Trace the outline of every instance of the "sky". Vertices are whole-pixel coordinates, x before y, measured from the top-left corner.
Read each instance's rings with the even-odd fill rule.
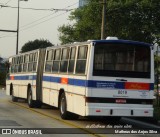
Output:
[[[35,40],[36,39],[46,39],[50,41],[51,43],[56,44],[60,44],[59,38],[58,37],[59,33],[57,29],[64,24],[72,23],[74,23],[69,21],[68,15],[69,17],[70,12],[62,11],[40,10],[22,9],[20,9],[19,24],[19,30],[20,28],[19,35],[19,50],[20,52],[21,48],[26,42]],[[20,0],[20,7],[23,8],[45,9],[63,9],[65,8],[70,9],[74,9],[78,7],[78,4],[79,0],[32,0],[24,1]],[[0,31],[0,56],[5,58],[9,58],[8,57],[16,54],[16,47],[17,33],[3,32]],[[0,6],[0,29],[7,30],[17,30],[17,15],[18,11],[17,8],[2,7]],[[17,7],[18,5],[18,0],[0,0],[0,5],[7,5],[5,6]]]

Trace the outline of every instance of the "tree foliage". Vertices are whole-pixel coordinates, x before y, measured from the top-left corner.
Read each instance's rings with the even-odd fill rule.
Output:
[[[4,59],[1,57],[0,58],[0,85],[5,85],[6,83],[5,84],[6,80],[6,75],[7,69],[5,65]]]
[[[109,36],[116,36],[121,39],[127,39],[147,42],[150,43],[160,43],[160,27],[159,23],[160,17],[160,1],[158,0],[107,0],[106,19],[106,37]],[[70,20],[76,22],[72,24],[74,25],[69,24],[65,25],[63,25],[58,29],[60,34],[59,38],[62,44],[69,43],[75,41],[85,41],[89,39],[100,39],[101,24],[102,10],[102,5],[99,0],[88,0],[88,4],[85,6],[81,8],[79,8],[72,12],[69,18]]]
[[[155,67],[154,65],[156,75],[158,73],[159,76],[160,72],[160,64],[159,66],[160,62],[160,56],[156,55],[154,57],[154,63]]]
[[[71,21],[75,21],[75,23],[73,25],[69,24],[61,26],[58,30],[60,33],[59,38],[62,44],[64,44],[76,41],[82,41],[90,39],[99,39],[100,37],[100,30],[101,22],[100,24],[101,16],[101,10],[102,6],[101,4],[97,4],[97,0],[92,0],[92,2],[89,1],[88,5],[82,7],[77,9],[73,12],[71,14],[69,18]]]
[[[33,41],[30,41],[24,44],[21,49],[21,53],[33,50],[41,48],[46,48],[47,47],[54,46],[52,43],[47,40],[40,39],[40,40],[37,39]]]
[[[0,72],[0,85],[6,85],[6,71],[2,72],[1,70]]]

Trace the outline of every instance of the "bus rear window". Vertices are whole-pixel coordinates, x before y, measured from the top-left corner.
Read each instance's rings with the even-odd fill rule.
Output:
[[[132,77],[149,78],[150,76],[150,48],[146,46],[137,45],[119,44],[102,44],[100,45],[95,45],[94,56],[94,62],[93,75],[96,76],[106,76],[125,77]]]

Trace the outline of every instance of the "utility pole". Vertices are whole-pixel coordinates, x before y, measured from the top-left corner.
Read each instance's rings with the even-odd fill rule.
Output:
[[[105,33],[106,19],[106,0],[103,0],[102,4],[103,4],[102,16],[102,20],[101,33],[101,39],[105,39]]]
[[[16,50],[16,54],[18,54],[18,50],[19,42],[19,13],[20,5],[20,1],[29,1],[27,0],[18,0],[18,9],[17,22],[17,39]]]
[[[17,39],[16,50],[16,54],[18,54],[18,50],[19,42],[19,6],[20,0],[18,0],[18,9],[17,22]]]
[[[19,13],[20,5],[20,1],[29,1],[27,0],[18,0],[18,9],[17,22],[17,30],[16,31],[14,30],[4,30],[0,29],[0,31],[9,32],[17,32],[17,37],[16,50],[16,54],[18,54],[19,38]]]

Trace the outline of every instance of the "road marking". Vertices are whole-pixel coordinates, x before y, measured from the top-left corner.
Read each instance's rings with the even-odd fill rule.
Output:
[[[66,124],[67,125],[75,127],[80,129],[88,133],[90,133],[88,134],[94,136],[99,137],[108,137],[106,136],[97,134],[89,130],[84,128],[79,125],[75,124],[72,123],[61,119],[57,117],[53,116],[43,113],[31,108],[25,106],[18,103],[17,103],[10,101],[8,102],[11,104],[13,104],[20,107],[27,109],[31,111],[39,114],[50,118],[54,119],[58,121]]]

